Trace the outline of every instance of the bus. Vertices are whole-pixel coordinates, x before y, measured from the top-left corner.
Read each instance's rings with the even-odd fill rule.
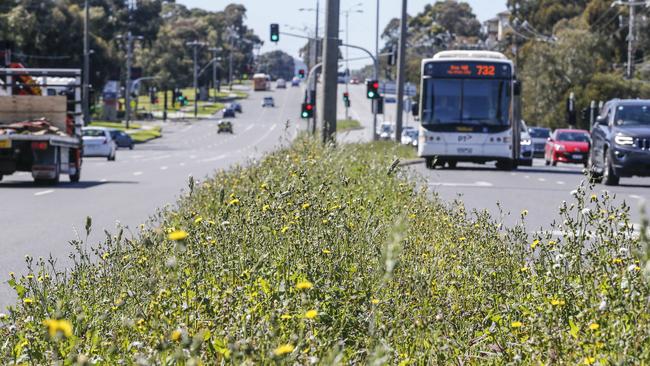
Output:
[[[418,156],[425,158],[426,166],[431,169],[440,166],[454,168],[458,162],[470,162],[483,164],[494,161],[498,170],[511,170],[516,168],[520,153],[520,123],[514,123],[520,120],[520,97],[521,87],[516,78],[514,64],[501,53],[488,51],[442,51],[432,58],[422,60],[419,112],[421,119],[418,147]]]
[[[257,74],[256,73],[253,77],[254,91],[265,91],[269,90],[270,86],[270,79],[268,75],[261,73]]]

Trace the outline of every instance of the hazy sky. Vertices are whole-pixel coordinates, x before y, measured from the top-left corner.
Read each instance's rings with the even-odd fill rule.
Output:
[[[189,7],[197,7],[210,10],[221,10],[232,2],[243,4],[247,9],[247,25],[253,28],[256,34],[262,38],[265,42],[261,52],[265,52],[280,49],[294,56],[298,57],[298,50],[304,45],[305,40],[283,36],[277,45],[269,41],[269,23],[279,23],[282,32],[302,33],[301,29],[307,27],[313,32],[315,21],[315,12],[298,11],[302,8],[315,8],[317,0],[235,0],[231,1],[211,0],[178,0],[176,1]],[[350,29],[349,38],[349,43],[369,49],[374,52],[375,38],[376,0],[341,0],[341,11],[351,8],[361,9],[364,13],[350,13],[349,20]],[[473,8],[475,13],[481,21],[487,20],[506,9],[506,0],[466,0]],[[380,0],[380,32],[390,19],[400,15],[401,1],[397,0]],[[408,0],[408,12],[412,15],[421,11],[426,4],[434,3],[434,0]],[[326,0],[320,0],[321,19],[320,24],[322,35],[323,27],[324,11]],[[369,63],[368,61],[359,61],[350,65],[354,69]],[[350,59],[364,55],[356,51],[350,50]],[[345,16],[341,16],[340,23],[340,29],[345,31]],[[340,36],[345,40],[345,33]],[[354,7],[357,3],[362,5]]]

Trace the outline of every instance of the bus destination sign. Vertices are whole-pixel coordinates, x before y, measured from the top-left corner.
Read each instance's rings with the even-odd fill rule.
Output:
[[[431,77],[446,78],[511,78],[511,65],[504,63],[482,62],[432,62],[425,65],[425,75]]]

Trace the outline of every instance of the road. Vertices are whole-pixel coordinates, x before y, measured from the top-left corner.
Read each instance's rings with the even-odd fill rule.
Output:
[[[163,129],[163,138],[138,146],[133,150],[119,150],[115,163],[102,158],[85,158],[80,184],[68,183],[67,177],[62,178],[62,183],[56,186],[34,186],[30,174],[18,174],[6,177],[0,184],[2,234],[0,249],[0,310],[14,300],[13,292],[6,284],[10,272],[25,273],[25,254],[36,258],[54,255],[62,267],[68,263],[68,254],[73,248],[67,243],[78,236],[85,238],[84,227],[86,216],[92,217],[93,227],[88,243],[98,243],[104,236],[104,229],[113,232],[118,224],[134,229],[155,213],[156,209],[175,202],[182,189],[186,188],[189,176],[202,179],[216,171],[257,158],[292,139],[305,124],[298,120],[301,94],[300,87],[266,92],[250,92],[250,98],[242,101],[243,113],[233,120],[235,133],[230,135],[216,133],[216,120],[166,123]],[[267,95],[275,96],[276,108],[261,108],[261,98]],[[286,120],[291,121],[287,130]]]

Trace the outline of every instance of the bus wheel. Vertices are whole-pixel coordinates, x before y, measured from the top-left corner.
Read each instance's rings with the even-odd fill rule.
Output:
[[[426,168],[430,169],[434,169],[435,168],[434,164],[434,160],[436,160],[432,157],[426,157],[425,160],[425,164]]]
[[[514,169],[514,165],[512,161],[510,160],[501,160],[496,162],[496,167],[498,170],[509,171]]]
[[[448,161],[447,164],[448,168],[453,169],[455,169],[457,165],[457,162],[455,161]]]

